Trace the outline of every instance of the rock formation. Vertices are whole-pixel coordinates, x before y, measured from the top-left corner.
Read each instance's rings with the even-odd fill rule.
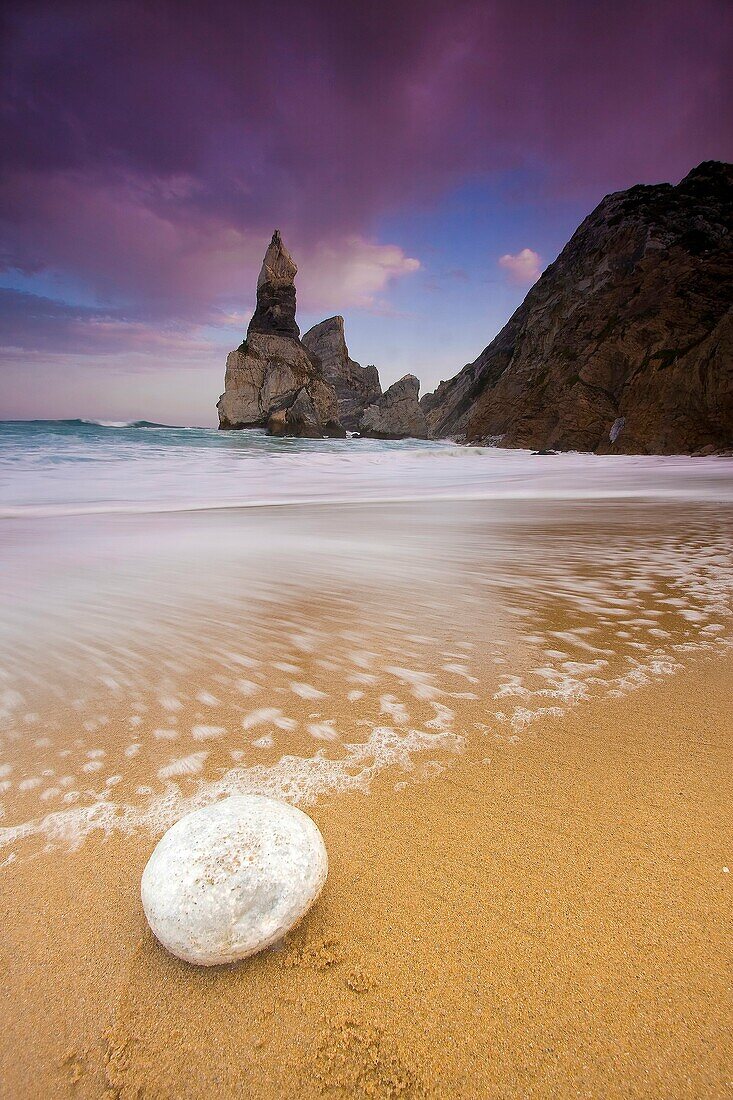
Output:
[[[281,407],[268,416],[267,427],[269,434],[279,436],[295,436],[311,438],[329,437],[344,438],[347,433],[338,420],[337,401],[332,387],[320,378],[313,378],[298,391],[290,407]]]
[[[334,388],[324,379],[319,365],[313,361],[299,339],[299,329],[295,320],[296,300],[294,281],[297,268],[276,229],[266,253],[258,280],[256,309],[248,327],[246,340],[227,357],[224,392],[217,403],[220,430],[233,430],[252,427],[267,427],[277,435],[344,436],[345,432],[338,420],[338,402]]]
[[[605,453],[682,453],[733,449],[733,165],[704,161],[677,185],[638,186],[607,196],[583,222],[555,262],[550,265],[501,332],[473,363],[420,402],[432,434],[518,447],[572,449]]]
[[[276,229],[266,252],[257,282],[257,296],[256,309],[248,328],[248,335],[254,333],[271,334],[299,339],[300,332],[295,319],[296,309],[296,295],[294,283],[297,267],[282,241],[280,231]]]
[[[365,410],[359,425],[359,431],[362,436],[384,439],[421,438],[428,438],[428,428],[425,416],[418,400],[420,382],[414,375],[408,374],[389,387],[382,396]]]
[[[342,316],[333,316],[314,326],[303,336],[302,341],[313,362],[320,363],[325,380],[334,387],[338,400],[338,419],[347,430],[355,431],[366,407],[376,401],[382,394],[378,371],[373,365],[363,367],[349,356],[344,333],[344,321]]]

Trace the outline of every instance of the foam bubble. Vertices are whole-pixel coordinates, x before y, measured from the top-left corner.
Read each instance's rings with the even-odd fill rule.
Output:
[[[237,691],[242,695],[246,697],[252,696],[260,690],[262,686],[250,680],[242,679],[238,679],[234,685]]]
[[[196,696],[197,701],[208,707],[216,707],[221,705],[220,700],[209,692],[201,691]]]
[[[157,728],[153,730],[153,735],[156,740],[176,740],[179,735],[178,731],[174,729]]]
[[[409,721],[409,715],[404,705],[400,702],[392,695],[382,695],[380,698],[380,712],[389,716],[398,724],[403,725]]]
[[[171,712],[175,712],[181,710],[183,705],[182,701],[178,698],[174,696],[163,696],[159,698],[159,703],[164,710]]]
[[[307,725],[308,733],[314,738],[318,740],[334,741],[338,739],[338,732],[333,728],[332,721],[319,723],[311,723]]]
[[[275,743],[273,736],[268,734],[256,739],[251,742],[252,746],[261,749],[268,749],[273,747]],[[234,758],[234,754],[232,753],[232,757]]]

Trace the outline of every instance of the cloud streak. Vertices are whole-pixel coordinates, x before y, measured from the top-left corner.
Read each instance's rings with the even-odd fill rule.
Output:
[[[176,208],[180,196],[162,198],[160,183],[129,176],[113,183],[67,171],[41,178],[34,173],[8,177],[0,185],[0,204],[6,212],[4,228],[5,266],[29,274],[45,271],[70,272],[102,301],[120,303],[137,318],[185,317],[198,322],[211,321],[214,308],[228,308],[249,301],[267,237],[260,232],[228,223],[219,212],[192,208],[183,218]],[[298,285],[301,305],[306,309],[361,308],[371,308],[391,281],[418,270],[419,260],[406,256],[400,246],[370,242],[357,234],[311,241],[305,236],[300,250],[293,246],[301,269]]]
[[[236,337],[233,331],[229,338],[222,332],[213,337],[201,326],[181,323],[164,325],[132,319],[119,310],[81,306],[13,289],[0,289],[0,353],[9,358],[37,352],[47,361],[49,356],[118,356],[122,354],[157,368],[168,363],[181,367],[188,359],[199,362],[202,356],[220,350]],[[222,329],[228,319],[222,317]]]

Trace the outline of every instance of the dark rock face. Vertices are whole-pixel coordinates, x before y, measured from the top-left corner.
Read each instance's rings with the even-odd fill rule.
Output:
[[[425,416],[418,400],[419,390],[419,380],[413,375],[408,374],[395,383],[374,403],[365,410],[359,425],[360,434],[367,437],[385,439],[428,438],[428,428]]]
[[[505,327],[475,361],[420,402],[432,435],[539,449],[555,448],[608,453],[683,453],[733,449],[733,165],[705,161],[677,185],[638,186],[607,196],[580,226],[555,262],[549,266]]]
[[[338,419],[338,400],[333,386],[325,380],[319,363],[312,360],[299,338],[299,331],[295,318],[295,292],[294,279],[297,268],[276,230],[265,256],[257,287],[257,308],[248,328],[247,337],[240,347],[229,354],[226,365],[225,390],[217,404],[220,430],[236,430],[253,427],[267,427],[272,434],[314,437],[346,435]]]
[[[300,331],[295,319],[296,309],[296,293],[294,283],[297,267],[283,243],[279,230],[275,230],[263,261],[257,284],[257,298],[256,309],[248,328],[248,335],[254,333],[277,335],[299,339]]]
[[[324,379],[333,386],[337,393],[339,420],[347,430],[355,431],[366,407],[376,401],[382,393],[378,372],[373,365],[363,367],[349,356],[344,333],[344,321],[342,316],[333,316],[314,326],[303,336],[302,341],[312,360],[320,363]]]

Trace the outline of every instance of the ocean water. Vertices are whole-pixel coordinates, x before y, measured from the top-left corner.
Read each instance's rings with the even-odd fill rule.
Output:
[[[426,781],[466,750],[520,752],[527,737],[552,736],[553,719],[598,694],[612,700],[707,655],[728,654],[733,640],[733,460],[550,455],[424,442],[270,440],[261,432],[68,422],[0,423],[0,862],[80,844],[90,832],[160,831],[188,809],[227,793],[256,789],[305,803],[352,788],[367,792],[380,771],[396,785]]]
[[[222,432],[212,429],[73,420],[69,421],[0,422],[0,512],[1,516],[155,511],[290,503],[392,501],[464,497],[522,499],[643,498],[731,500],[730,459],[708,459],[578,455],[533,456],[530,452],[492,448],[468,448],[442,442],[412,441],[271,439],[264,431]]]

